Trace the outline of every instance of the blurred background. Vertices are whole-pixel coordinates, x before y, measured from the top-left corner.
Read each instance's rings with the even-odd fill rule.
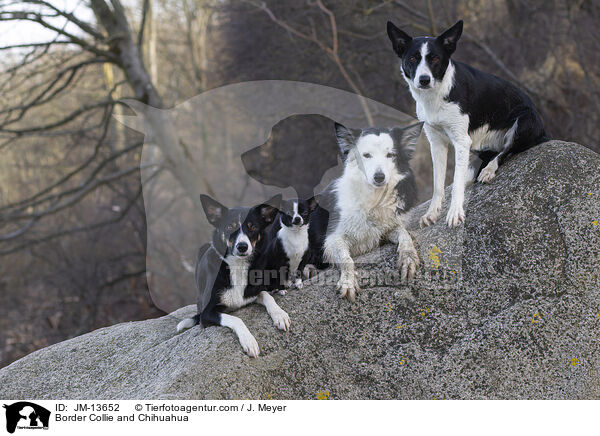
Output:
[[[140,162],[144,135],[115,121],[114,117],[133,114],[119,99],[131,98],[154,107],[169,108],[206,91],[228,84],[261,79],[295,80],[330,86],[362,95],[414,116],[414,105],[385,32],[387,19],[413,35],[436,34],[462,18],[466,27],[454,57],[516,83],[533,98],[552,137],[578,142],[598,152],[600,89],[600,3],[592,0],[496,0],[402,1],[308,0],[286,1],[198,0],[0,0],[0,367],[42,347],[110,324],[164,315],[150,297],[148,282],[161,280],[146,271],[146,219],[140,179]],[[427,147],[422,145],[413,159],[423,201],[430,196],[430,159]],[[306,141],[306,131],[331,133],[327,122],[305,116],[284,134],[292,142]],[[184,141],[159,144],[167,170],[170,162],[189,166]],[[173,256],[174,267],[188,275],[193,267],[194,257]],[[207,156],[222,149],[222,142],[205,142]],[[210,180],[200,180],[198,189],[211,194]]]

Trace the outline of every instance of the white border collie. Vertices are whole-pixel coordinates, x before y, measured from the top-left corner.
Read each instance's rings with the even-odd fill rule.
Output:
[[[377,248],[381,242],[387,240],[397,244],[398,262],[403,282],[413,278],[420,261],[412,240],[403,224],[403,214],[416,204],[417,199],[415,179],[408,163],[424,124],[420,123],[404,128],[384,129],[386,128],[350,129],[336,123],[335,127],[337,139],[344,159],[343,175],[331,183],[319,197],[319,207],[310,215],[309,235],[311,255],[310,263],[322,268],[328,262],[336,265],[341,272],[338,284],[341,297],[353,302],[359,289],[353,258]]]
[[[444,196],[444,186],[448,147],[451,142],[455,151],[455,169],[451,201],[446,220],[449,227],[458,226],[464,219],[463,201],[466,182],[475,178],[481,182],[490,182],[494,177],[497,169],[507,157],[548,140],[541,119],[529,97],[513,85],[491,74],[479,71],[466,64],[452,60],[451,56],[462,33],[463,23],[459,21],[436,38],[430,37],[411,37],[391,23],[387,22],[387,32],[394,50],[401,59],[401,70],[415,101],[418,119],[425,122],[424,129],[430,143],[434,177],[433,196],[427,212],[421,219],[421,226],[434,224],[438,219]]]

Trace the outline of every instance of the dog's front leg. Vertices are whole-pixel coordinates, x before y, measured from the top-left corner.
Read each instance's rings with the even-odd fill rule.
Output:
[[[276,327],[281,330],[288,331],[291,323],[289,316],[275,301],[273,297],[269,293],[265,291],[261,291],[256,301],[259,304],[263,305],[272,319]]]
[[[420,227],[428,226],[436,223],[444,200],[444,191],[447,163],[447,157],[449,140],[444,133],[429,125],[425,124],[424,128],[429,141],[433,167],[433,195],[430,204],[426,213],[420,218]]]
[[[467,135],[457,137],[453,142],[455,153],[455,169],[452,190],[452,197],[446,220],[448,227],[456,227],[465,221],[465,215],[463,207],[466,182],[468,175],[468,169],[471,140]]]
[[[235,332],[244,352],[250,356],[256,358],[260,352],[258,344],[255,338],[250,332],[244,322],[238,317],[212,310],[202,312],[202,321],[204,325],[215,324],[230,328]]]
[[[418,254],[414,246],[413,240],[410,235],[404,227],[401,224],[398,228],[391,232],[389,238],[392,242],[397,243],[398,261],[398,267],[401,273],[401,280],[404,284],[413,279],[420,262]]]
[[[355,302],[355,294],[360,290],[358,284],[354,262],[351,256],[349,248],[344,238],[343,234],[334,233],[326,238],[324,246],[324,254],[327,261],[338,266],[340,270],[340,278],[336,287],[340,290],[340,298],[346,298],[351,302]]]

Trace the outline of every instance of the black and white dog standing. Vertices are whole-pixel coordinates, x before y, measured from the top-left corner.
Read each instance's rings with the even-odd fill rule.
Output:
[[[397,244],[398,260],[402,280],[412,279],[419,264],[419,259],[412,240],[403,223],[403,216],[417,201],[416,183],[409,162],[422,128],[422,123],[403,128],[382,128],[350,129],[336,123],[335,127],[336,135],[344,160],[344,168],[342,176],[332,182],[319,197],[319,207],[311,214],[309,231],[311,244],[310,262],[318,267],[330,263],[336,265],[340,270],[339,288],[341,297],[353,301],[359,288],[353,258],[373,250],[386,240]]]
[[[462,32],[463,23],[460,21],[437,37],[411,37],[391,23],[387,22],[387,32],[394,50],[401,60],[401,71],[416,102],[417,117],[425,123],[424,129],[430,143],[433,165],[434,183],[433,196],[427,212],[421,219],[421,226],[434,224],[438,219],[444,197],[444,186],[448,147],[451,142],[455,151],[455,169],[450,207],[446,219],[448,227],[458,226],[465,218],[463,207],[466,182],[475,178],[481,182],[490,182],[494,177],[497,169],[508,156],[523,151],[548,139],[540,117],[529,97],[512,84],[491,74],[480,71],[468,65],[451,59]]]
[[[266,229],[273,222],[278,210],[276,205],[281,202],[281,195],[276,196],[267,202],[251,208],[237,207],[229,209],[206,195],[201,195],[201,202],[208,220],[215,228],[210,246],[201,248],[195,274],[198,293],[198,313],[194,317],[182,320],[177,326],[178,333],[201,322],[204,326],[217,325],[228,327],[235,332],[244,351],[251,357],[257,357],[259,353],[258,343],[241,319],[226,313],[240,308],[251,303],[256,302],[264,306],[278,329],[287,331],[291,323],[288,314],[280,308],[269,293],[256,287],[248,286],[248,272],[254,260],[259,259],[268,242]]]

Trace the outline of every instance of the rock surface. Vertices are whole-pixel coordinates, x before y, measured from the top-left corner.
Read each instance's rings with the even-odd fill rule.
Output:
[[[407,219],[422,261],[416,281],[407,287],[385,279],[386,274],[395,272],[395,253],[391,245],[362,257],[363,273],[378,277],[380,283],[365,284],[355,305],[339,299],[331,283],[332,273],[323,274],[300,290],[276,299],[293,320],[290,332],[276,331],[263,307],[253,305],[237,312],[260,343],[261,355],[255,360],[244,355],[233,333],[223,327],[197,328],[175,335],[177,321],[195,312],[191,305],[162,318],[112,326],[36,351],[0,371],[0,398],[39,399],[313,399],[322,391],[332,399],[600,399],[600,156],[576,144],[551,141],[507,161],[491,184],[468,187],[465,226],[449,230],[442,221],[421,231],[416,225],[427,204],[415,208]]]

